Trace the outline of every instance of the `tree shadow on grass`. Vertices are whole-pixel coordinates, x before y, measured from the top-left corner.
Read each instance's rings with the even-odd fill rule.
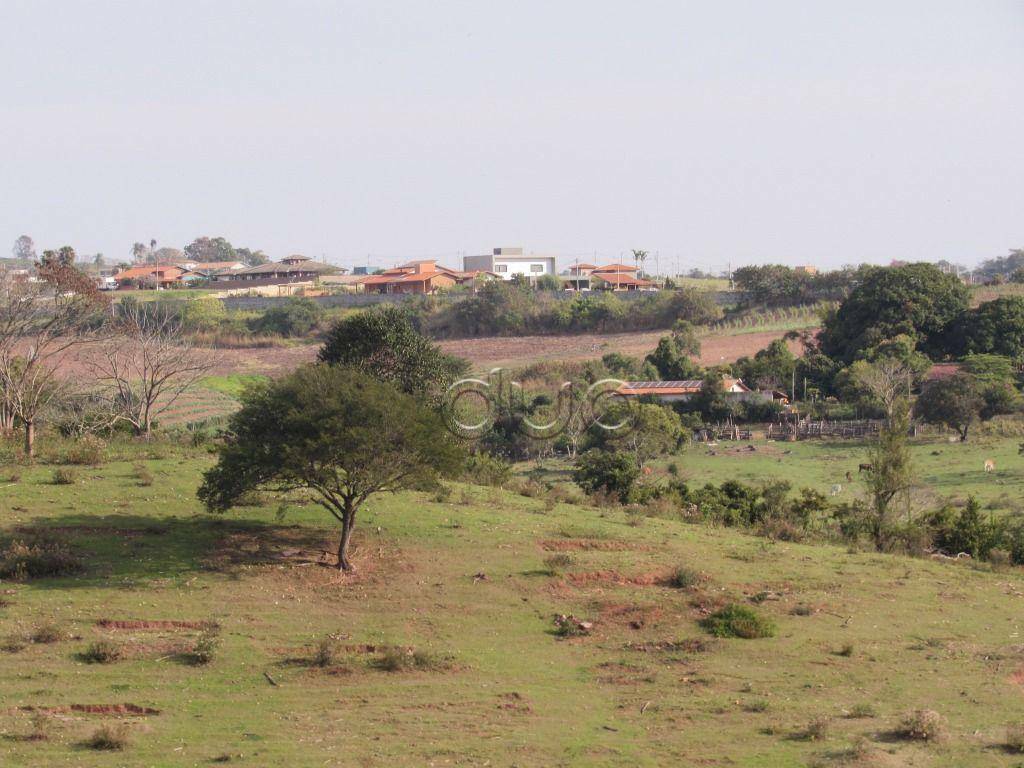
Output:
[[[178,579],[200,572],[216,572],[238,576],[245,567],[267,565],[314,566],[322,562],[333,565],[335,559],[331,549],[337,535],[333,529],[291,524],[285,525],[250,519],[201,517],[174,517],[157,519],[139,515],[70,515],[49,516],[29,524],[0,529],[0,550],[13,541],[56,540],[67,544],[84,567],[72,576],[30,578],[26,583],[37,589],[66,589],[74,587],[119,586],[131,587],[140,581]]]

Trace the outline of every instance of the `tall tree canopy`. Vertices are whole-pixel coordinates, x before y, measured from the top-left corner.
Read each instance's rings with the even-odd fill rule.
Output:
[[[15,241],[12,249],[12,253],[15,259],[30,261],[35,261],[36,257],[35,245],[33,239],[27,235],[21,235]]]
[[[952,333],[954,349],[958,354],[995,354],[1017,359],[1024,357],[1024,296],[1005,296],[982,304],[976,308],[965,312],[960,322],[956,323]]]
[[[372,494],[427,486],[435,483],[440,475],[454,472],[461,464],[462,454],[438,414],[422,406],[417,399],[354,368],[322,365],[308,365],[273,383],[249,390],[243,399],[243,407],[230,419],[227,439],[219,449],[218,463],[206,473],[197,495],[213,511],[223,511],[237,505],[246,492],[260,489],[280,492],[305,490],[342,525],[338,554],[338,569],[351,570],[349,546],[359,508]]]
[[[329,330],[324,344],[319,353],[319,360],[324,363],[355,366],[379,379],[393,384],[404,393],[426,396],[437,402],[448,386],[468,368],[465,361],[446,354],[435,344],[416,330],[407,311],[392,305],[381,305],[338,321]]]
[[[857,358],[858,352],[874,346],[886,339],[906,335],[915,340],[921,350],[935,358],[945,353],[947,329],[968,307],[969,292],[957,277],[944,273],[933,265],[922,263],[869,271],[864,279],[826,320],[820,339],[821,350],[825,355],[848,364]]]
[[[188,258],[200,263],[204,263],[228,261],[236,261],[238,257],[236,250],[229,241],[222,237],[216,237],[212,238],[204,236],[196,239],[182,250]]]

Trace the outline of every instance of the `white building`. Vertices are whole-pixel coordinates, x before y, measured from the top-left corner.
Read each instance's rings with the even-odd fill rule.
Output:
[[[493,253],[488,255],[474,256],[464,256],[463,270],[467,272],[478,271],[488,271],[499,275],[502,279],[509,280],[515,275],[522,275],[532,279],[545,275],[556,275],[555,257],[540,255],[524,255],[521,247],[502,247],[493,249]]]

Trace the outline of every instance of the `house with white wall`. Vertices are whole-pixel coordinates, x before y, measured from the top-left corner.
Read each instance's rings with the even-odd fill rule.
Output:
[[[484,271],[494,273],[505,280],[511,280],[516,275],[521,275],[533,280],[544,275],[556,275],[555,256],[524,254],[522,247],[501,247],[494,248],[491,254],[476,256],[464,256],[463,271]]]

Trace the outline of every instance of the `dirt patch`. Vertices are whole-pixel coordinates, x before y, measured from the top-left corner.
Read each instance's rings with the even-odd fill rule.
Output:
[[[640,683],[653,683],[657,681],[654,673],[641,666],[619,662],[603,662],[597,666],[598,673],[596,678],[598,683],[617,685],[630,685]]]
[[[533,709],[529,702],[522,695],[517,692],[510,692],[499,695],[498,709],[512,712],[520,714],[533,714]]]
[[[160,710],[148,707],[144,707],[129,703],[123,704],[76,704],[46,707],[30,706],[32,705],[20,707],[21,711],[37,712],[48,714],[60,714],[77,713],[107,715],[160,715]]]
[[[1023,688],[1024,688],[1024,667],[1022,667],[1019,669],[1010,676],[1010,682]]]
[[[615,539],[592,539],[570,538],[568,539],[553,539],[543,540],[539,542],[541,548],[548,551],[646,551],[649,547]]]
[[[658,571],[628,576],[614,570],[600,570],[594,571],[565,574],[564,578],[567,582],[576,586],[602,585],[625,586],[651,586],[665,584],[671,575],[665,571]]]
[[[607,604],[600,608],[600,617],[602,622],[625,623],[632,629],[639,630],[657,623],[663,616],[663,610],[655,605],[631,604]]]

